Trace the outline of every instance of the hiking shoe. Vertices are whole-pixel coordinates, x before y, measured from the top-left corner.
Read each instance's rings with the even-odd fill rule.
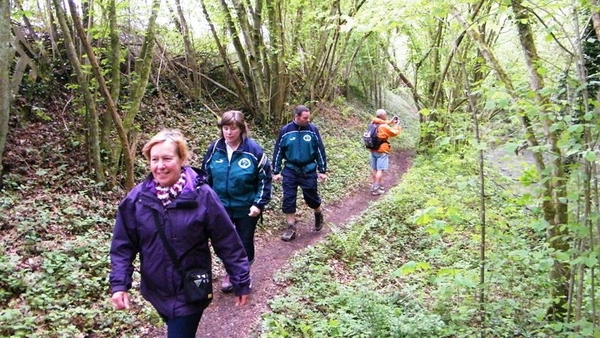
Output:
[[[221,284],[221,291],[224,293],[229,293],[233,291],[233,286],[230,281],[229,276],[226,274],[223,279],[223,280]]]
[[[374,186],[371,188],[371,192],[376,192],[374,191],[380,190],[385,191],[385,188],[381,185],[377,185],[379,186]]]
[[[319,213],[314,213],[315,219],[314,231],[319,231],[322,229],[323,225],[323,213],[321,212]]]
[[[288,227],[285,232],[281,235],[281,239],[286,242],[292,241],[296,236],[296,230],[295,225],[288,224]]]
[[[372,191],[371,194],[374,195],[381,195],[385,193],[385,190],[383,188],[379,187],[379,188]]]

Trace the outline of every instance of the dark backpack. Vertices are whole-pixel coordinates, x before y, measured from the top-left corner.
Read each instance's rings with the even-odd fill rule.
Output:
[[[386,142],[387,141],[378,137],[377,138],[377,134],[379,125],[380,124],[370,123],[367,128],[367,129],[363,135],[363,142],[365,146],[367,149],[376,150],[380,147],[381,144]]]

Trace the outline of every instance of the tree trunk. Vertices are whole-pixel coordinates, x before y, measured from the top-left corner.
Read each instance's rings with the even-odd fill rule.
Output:
[[[547,117],[548,113],[544,111],[542,107],[546,107],[548,102],[540,93],[544,86],[543,78],[536,65],[540,62],[529,21],[528,11],[522,5],[521,0],[512,0],[511,5],[515,14],[515,21],[518,29],[519,37],[530,76],[530,81],[537,105],[540,109],[540,114],[546,140],[553,158],[552,167],[551,187],[548,194],[551,199],[545,207],[544,213],[549,223],[547,239],[551,247],[559,252],[568,252],[569,246],[565,239],[567,231],[562,228],[568,221],[567,204],[561,201],[566,200],[566,182],[563,159],[558,143],[559,136],[551,130],[551,119]],[[552,297],[557,300],[549,311],[550,316],[558,319],[566,313],[566,304],[568,293],[568,287],[569,265],[555,260],[550,276],[556,287]]]
[[[316,41],[310,41],[309,43],[318,47],[315,48],[309,48],[306,43],[299,43],[305,51],[312,51],[313,57],[311,58],[306,58],[306,60],[312,62],[306,62],[304,66],[306,70],[300,75],[304,78],[300,80],[305,83],[300,91],[301,95],[304,95],[304,99],[308,101],[312,101],[316,100],[317,94],[316,94],[318,85],[322,74],[322,68],[326,64],[328,55],[331,48],[330,40],[332,40],[331,35],[336,33],[331,28],[323,29],[322,30]],[[340,0],[333,0],[329,9],[329,15],[324,17],[320,24],[321,27],[327,27],[331,25],[327,20],[331,17],[338,15],[336,11],[338,9]],[[302,24],[302,19],[299,17],[299,23]]]
[[[10,114],[11,92],[11,88],[9,75],[10,61],[13,60],[13,52],[11,47],[10,10],[10,0],[0,0],[0,189],[2,189],[3,175],[3,156],[8,133],[8,123]]]
[[[544,82],[535,65],[539,59],[532,37],[531,29],[527,22],[527,13],[523,8],[518,0],[513,0],[511,4],[513,9],[521,43],[529,71],[532,90],[535,94],[535,105],[541,108],[539,112],[539,118],[544,128],[545,144],[549,145],[555,159],[551,162],[552,177],[546,177],[542,184],[542,209],[544,218],[548,223],[547,241],[552,248],[559,252],[566,252],[568,245],[562,236],[566,234],[560,227],[566,223],[567,217],[566,204],[562,203],[566,192],[564,169],[560,150],[557,146],[557,136],[550,129],[547,114],[542,108],[546,99],[540,96],[539,91],[543,88]],[[510,79],[479,32],[476,26],[470,25],[462,19],[459,13],[455,11],[455,16],[471,38],[477,45],[479,50],[513,99],[518,100],[519,98]],[[565,312],[568,295],[568,287],[569,267],[555,260],[550,276],[556,286],[551,296],[558,301],[548,311],[549,316],[556,319],[560,318]],[[532,122],[527,114],[519,114],[529,145],[536,148],[539,144]],[[547,165],[540,151],[533,152],[537,169],[541,175],[545,175]]]
[[[259,101],[264,92],[262,89],[262,76],[259,68],[257,64],[257,56],[256,51],[259,46],[253,46],[253,42],[246,31],[251,29],[245,12],[246,10],[240,2],[234,2],[237,8],[236,13],[238,17],[241,28],[237,29],[233,20],[233,16],[225,0],[220,0],[222,11],[225,17],[225,24],[228,30],[241,67],[241,71],[245,84],[246,89],[249,93],[249,105],[245,108],[254,116],[259,109]],[[244,33],[245,45],[242,44],[240,31]]]
[[[278,51],[277,53],[268,53],[268,57],[264,60],[271,67],[265,67],[267,70],[267,78],[269,85],[269,89],[268,97],[270,98],[269,109],[258,112],[263,114],[258,122],[262,122],[265,126],[269,120],[278,124],[281,124],[285,115],[285,102],[289,94],[289,88],[290,78],[288,70],[285,63],[286,53],[285,34],[283,26],[282,1],[272,1],[267,3],[267,8],[269,27],[269,31],[271,34],[271,50]]]
[[[88,142],[89,156],[92,162],[92,166],[98,183],[106,183],[104,169],[100,158],[98,128],[98,116],[94,98],[90,91],[87,78],[84,73],[80,62],[71,36],[67,24],[65,14],[58,0],[53,0],[58,21],[63,31],[63,35],[64,43],[68,58],[72,66],[85,103],[88,114],[89,134]]]
[[[78,15],[76,6],[73,0],[68,1],[75,27],[80,38],[89,60],[95,77],[98,82],[98,87],[106,103],[107,109],[112,116],[124,153],[126,187],[128,191],[134,187],[133,155],[129,150],[129,144],[126,133],[116,107],[108,89],[98,62],[92,47],[86,37],[86,35]],[[59,0],[53,0],[58,9],[60,7]]]
[[[121,72],[120,68],[121,60],[121,46],[118,27],[116,5],[115,0],[108,0],[107,7],[109,25],[110,49],[108,52],[108,65],[110,68],[110,95],[114,103],[118,106],[121,82]],[[101,149],[110,154],[111,145],[110,142],[110,132],[112,129],[112,118],[110,114],[104,113],[101,118],[100,125],[100,133]],[[111,166],[112,162],[107,164]]]
[[[600,12],[595,10],[592,14],[593,26],[596,33],[597,39],[600,40]],[[600,8],[600,1],[596,0],[592,0],[592,4],[594,4],[595,8]]]
[[[60,52],[57,42],[58,36],[58,31],[52,10],[51,11],[52,5],[51,0],[44,0],[47,8],[47,22],[46,24],[49,28],[49,37],[51,42],[52,50],[52,57],[56,59],[56,58],[61,59]]]
[[[129,133],[133,125],[133,122],[139,110],[140,105],[146,89],[151,69],[154,53],[156,26],[156,21],[161,1],[159,0],[153,0],[152,11],[149,20],[147,29],[141,51],[135,66],[134,81],[130,103],[129,102],[130,107],[123,121],[123,126],[126,133]],[[127,152],[127,148],[123,147],[123,151]]]
[[[190,94],[194,99],[199,99],[201,94],[201,83],[200,70],[196,58],[196,54],[193,48],[190,38],[188,25],[181,7],[181,0],[175,0],[180,25],[179,26],[184,43],[186,66],[191,71],[185,73],[189,74],[188,78],[189,82]]]
[[[226,48],[222,44],[215,27],[204,3],[204,0],[200,0],[201,7],[204,15],[208,23],[220,56],[223,62],[225,69],[225,73],[230,76],[234,83],[236,93],[241,101],[242,105],[251,111],[252,103],[247,94],[246,86],[244,84],[239,78],[232,65],[227,54]]]

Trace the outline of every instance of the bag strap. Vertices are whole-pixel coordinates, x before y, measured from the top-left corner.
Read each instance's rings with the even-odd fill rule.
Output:
[[[183,277],[185,277],[185,273],[182,269],[179,261],[172,247],[168,244],[164,230],[158,214],[157,209],[151,208],[153,216],[155,221],[155,225],[157,229],[162,242],[169,255],[170,258],[179,274]],[[200,192],[200,186],[207,182],[204,180],[202,180],[201,176],[197,176],[195,184],[195,189]]]
[[[164,246],[168,253],[170,258],[178,272],[183,276],[183,275],[179,261],[172,247],[168,244],[165,233],[159,218],[158,213],[155,209],[151,209],[155,220],[155,225],[157,229]]]

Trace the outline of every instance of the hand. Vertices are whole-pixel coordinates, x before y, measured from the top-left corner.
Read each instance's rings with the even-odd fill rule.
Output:
[[[249,300],[249,295],[247,294],[245,295],[236,296],[236,306],[242,306],[246,305]]]
[[[327,180],[328,176],[327,174],[323,173],[318,173],[318,181],[321,182],[325,182]]]
[[[120,310],[127,309],[127,311],[130,307],[128,292],[124,291],[118,291],[113,294],[111,299],[114,306],[116,310]]]
[[[254,217],[258,216],[261,212],[260,208],[257,207],[253,205],[253,206],[250,207],[250,212],[247,216]]]
[[[280,174],[276,174],[272,176],[273,181],[278,182],[282,179],[282,175]]]

